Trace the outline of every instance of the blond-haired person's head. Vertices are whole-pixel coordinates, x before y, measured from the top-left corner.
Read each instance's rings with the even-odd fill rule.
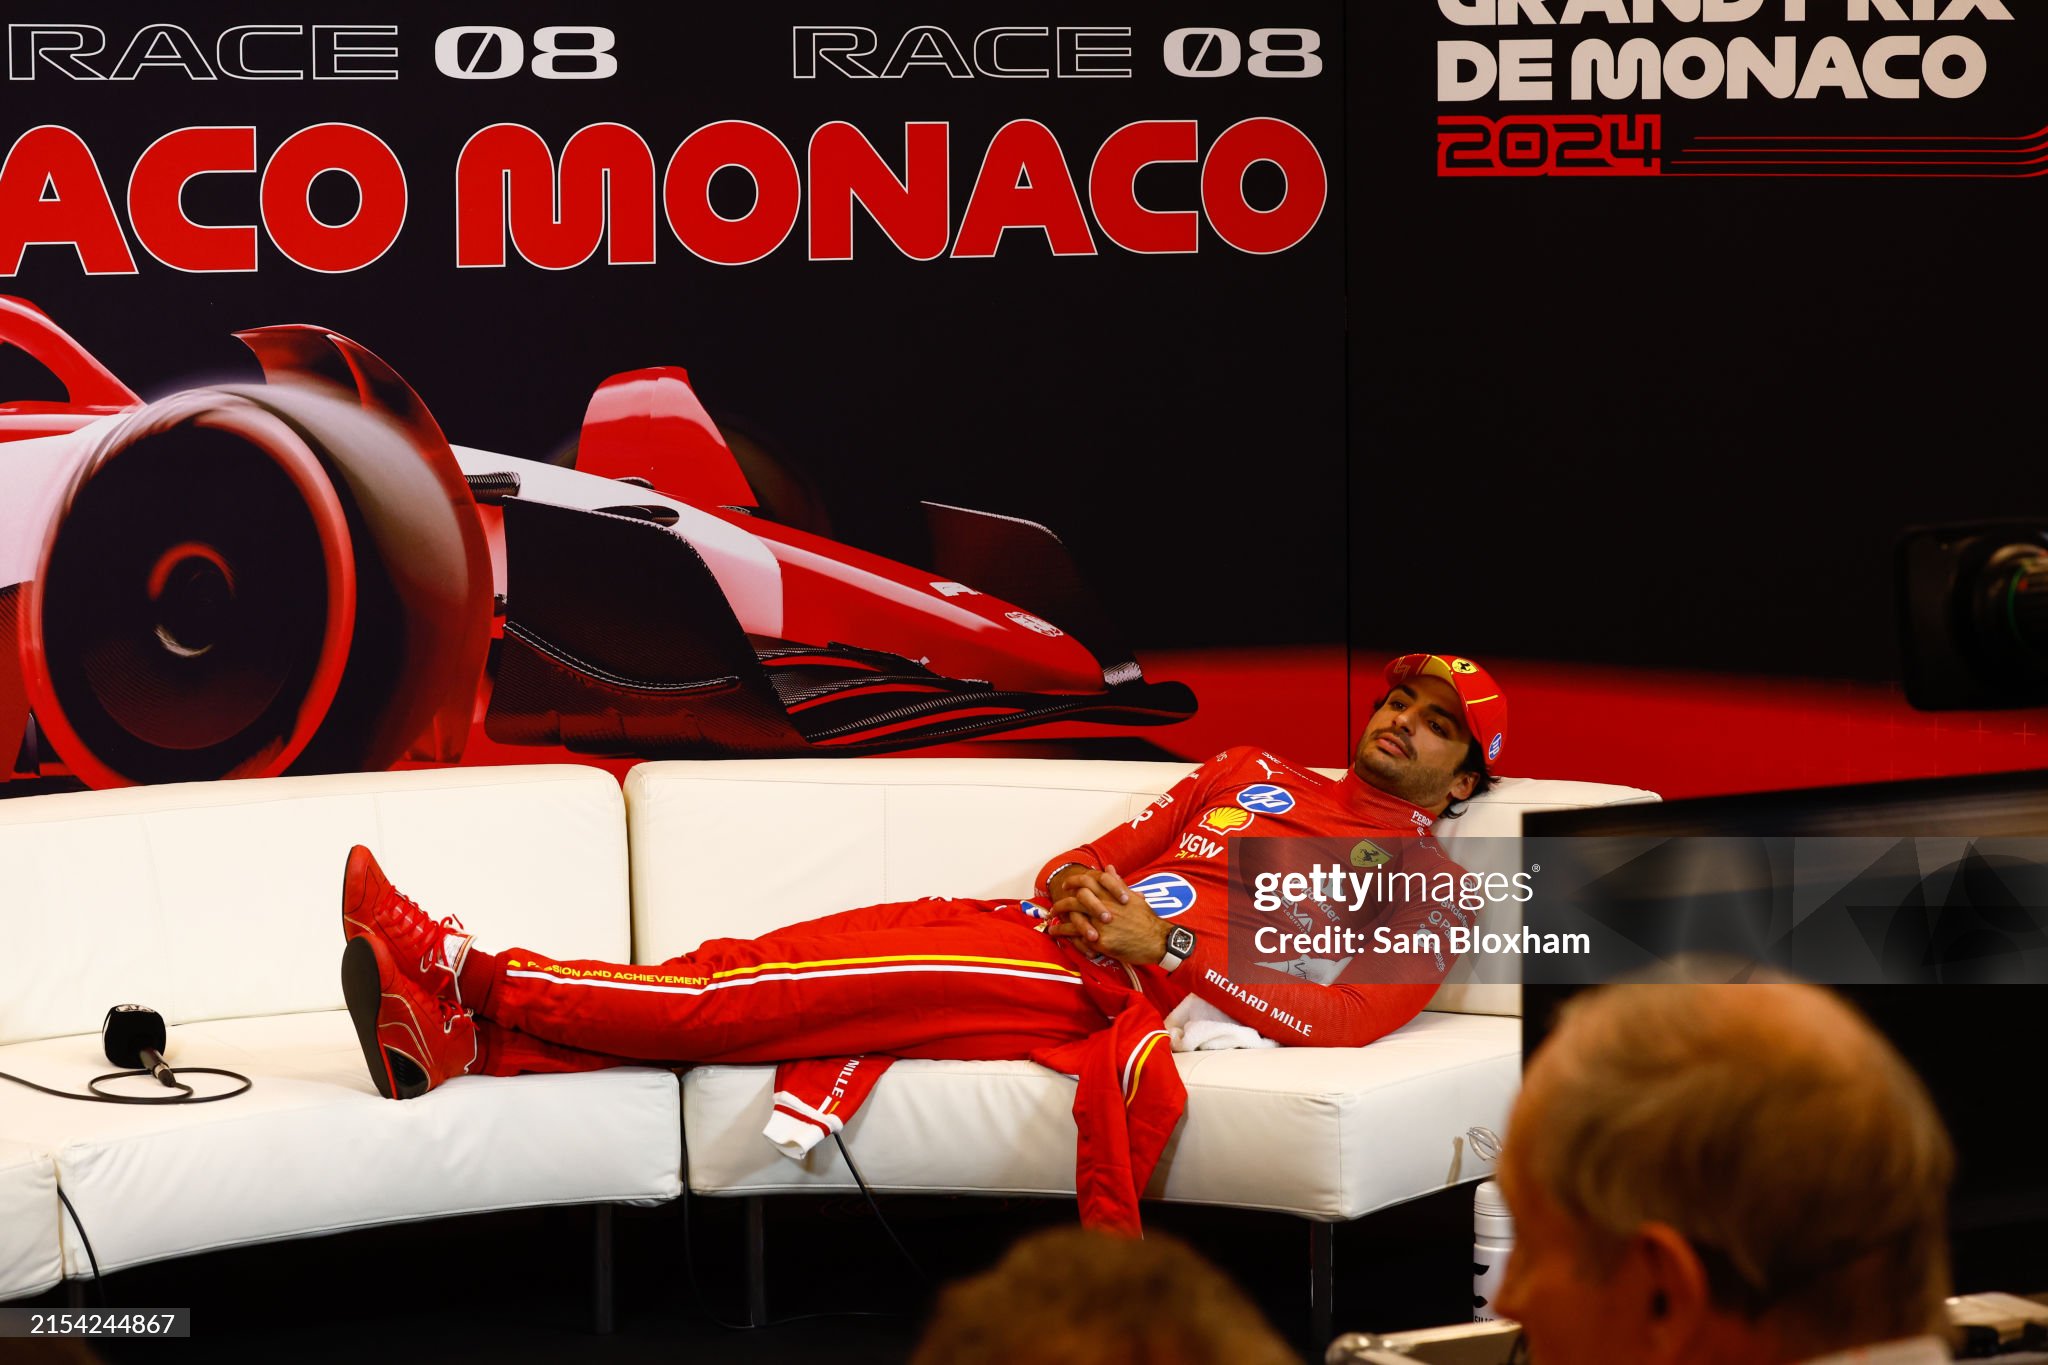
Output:
[[[1949,1140],[1919,1079],[1868,1022],[1837,995],[1813,986],[1778,983],[1741,985],[1649,984],[1606,987],[1571,999],[1531,1064],[1511,1122],[1499,1179],[1515,1215],[1515,1245],[1497,1307],[1522,1323],[1536,1362],[1794,1362],[1853,1347],[1940,1331],[1947,1287],[1946,1198],[1954,1160]]]
[[[911,1365],[1022,1365],[1049,1360],[1069,1365],[1299,1365],[1294,1355],[1243,1293],[1215,1267],[1183,1243],[1155,1232],[1139,1242],[1072,1227],[1035,1234],[1020,1241],[992,1270],[950,1286],[943,1295]]]

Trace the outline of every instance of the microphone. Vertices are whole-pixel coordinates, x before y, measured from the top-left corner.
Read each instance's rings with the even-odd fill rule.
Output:
[[[103,1047],[108,1060],[121,1067],[147,1070],[161,1085],[178,1089],[179,1083],[162,1055],[167,1039],[166,1026],[161,1015],[148,1007],[134,1004],[124,1004],[111,1007],[103,1024]]]

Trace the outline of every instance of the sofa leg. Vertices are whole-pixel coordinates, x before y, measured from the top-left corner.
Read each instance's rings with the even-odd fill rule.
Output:
[[[594,1205],[593,1275],[592,1286],[593,1332],[599,1335],[611,1335],[615,1329],[614,1206],[608,1202]]]
[[[1312,1358],[1318,1358],[1332,1338],[1334,1283],[1334,1224],[1312,1219],[1309,1224],[1310,1238],[1310,1321]]]
[[[746,1281],[747,1321],[749,1326],[762,1327],[768,1324],[765,1263],[765,1201],[760,1195],[745,1198],[746,1248]]]

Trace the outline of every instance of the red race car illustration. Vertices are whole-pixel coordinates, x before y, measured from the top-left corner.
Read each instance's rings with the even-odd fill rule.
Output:
[[[146,403],[33,304],[0,296],[0,342],[22,348],[61,382],[68,400],[0,402],[0,779],[69,774],[92,786],[382,768],[401,761],[457,762],[477,720],[490,740],[599,755],[740,756],[877,753],[1067,720],[1158,726],[1192,715],[1196,699],[1182,683],[1147,681],[1053,533],[1033,522],[927,503],[933,567],[924,572],[772,521],[679,367],[613,375],[591,397],[572,468],[451,445],[416,392],[371,351],[326,329],[296,324],[241,332],[267,382],[200,387]]]

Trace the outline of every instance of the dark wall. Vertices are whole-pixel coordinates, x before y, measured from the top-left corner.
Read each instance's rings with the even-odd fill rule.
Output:
[[[2037,248],[2048,219],[2040,175],[2048,125],[2048,30],[2028,6],[2010,23],[1846,24],[1840,4],[1814,4],[1807,24],[1785,24],[1776,2],[1748,25],[1461,29],[1421,2],[1353,13],[1351,110],[1354,633],[1368,643],[1418,637],[1449,615],[1473,652],[1831,677],[1892,677],[1891,544],[1906,524],[2048,511],[2048,471],[2039,424],[2040,329],[2048,297]],[[1754,35],[1846,36],[1857,53],[1880,35],[1969,33],[1989,55],[1984,87],[1966,100],[1697,100],[1438,104],[1434,52],[1438,40],[1555,37],[1560,52],[1582,39]],[[1631,111],[1662,114],[1667,173],[1655,179],[1442,178],[1435,171],[1437,115]],[[1838,143],[1867,159],[1875,146],[1898,147],[1891,164],[1807,165],[1743,179],[1702,175],[1671,154],[1708,135],[1845,134],[1919,141]],[[1430,565],[1427,592],[1390,592],[1416,562]],[[1401,474],[1417,464],[1439,472],[1436,496]],[[2000,135],[2006,142],[1971,144],[1933,135]],[[1963,148],[1978,166],[1956,175]]]

